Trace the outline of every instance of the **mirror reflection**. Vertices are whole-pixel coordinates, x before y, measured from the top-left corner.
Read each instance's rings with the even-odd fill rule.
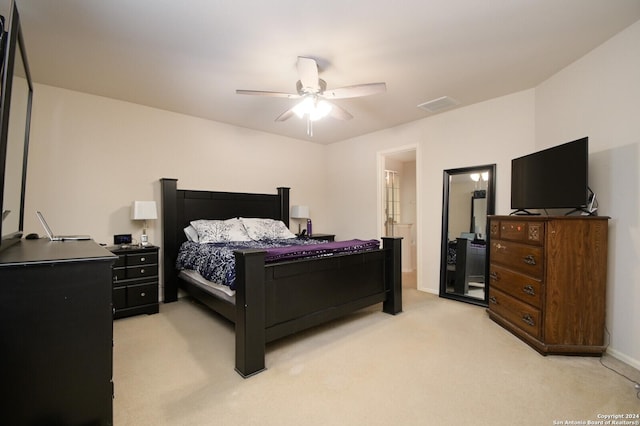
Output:
[[[3,208],[3,218],[2,231],[3,235],[17,232],[21,230],[22,210],[23,196],[22,192],[25,176],[26,130],[28,115],[28,104],[30,97],[30,87],[26,77],[25,67],[22,58],[21,46],[18,42],[16,46],[17,52],[15,56],[14,71],[11,90],[10,109],[7,143],[5,178],[2,204]]]
[[[487,215],[494,213],[495,164],[466,168],[445,170],[443,187],[442,253],[440,296],[479,304],[486,305],[488,293],[487,266],[487,244],[486,237]]]

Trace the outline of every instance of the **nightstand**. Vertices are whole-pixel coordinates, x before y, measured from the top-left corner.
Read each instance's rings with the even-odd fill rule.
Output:
[[[315,233],[307,237],[310,239],[317,240],[324,240],[331,241],[331,242],[335,241],[335,235],[333,234],[327,234]]]
[[[158,246],[132,246],[124,247],[114,246],[107,248],[113,253],[119,256],[112,269],[113,299],[114,319],[145,313],[152,314],[159,312],[158,292],[159,288],[158,267]]]

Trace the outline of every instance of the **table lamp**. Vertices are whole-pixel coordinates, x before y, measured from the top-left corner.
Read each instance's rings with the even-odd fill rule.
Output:
[[[147,228],[147,220],[157,219],[156,201],[134,201],[132,205],[131,216],[132,220],[143,220],[143,231],[140,240],[140,245],[145,246],[150,245],[146,232]]]

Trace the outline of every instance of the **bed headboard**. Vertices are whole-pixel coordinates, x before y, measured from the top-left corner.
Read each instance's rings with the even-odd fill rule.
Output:
[[[192,220],[203,219],[218,219],[222,220],[237,217],[271,218],[281,220],[289,227],[289,192],[290,188],[282,187],[277,188],[277,194],[260,194],[194,190],[177,190],[177,179],[161,178],[161,201],[162,241],[164,288],[164,302],[169,302],[177,300],[178,288],[178,281],[175,263],[180,245],[187,240],[183,230]]]

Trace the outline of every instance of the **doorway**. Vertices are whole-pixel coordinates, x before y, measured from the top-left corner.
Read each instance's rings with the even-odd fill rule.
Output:
[[[419,271],[417,262],[419,249],[418,236],[418,225],[419,219],[418,204],[417,149],[416,145],[378,153],[378,174],[379,178],[378,215],[379,231],[381,236],[391,236],[402,237],[402,271],[404,288],[417,288]]]

